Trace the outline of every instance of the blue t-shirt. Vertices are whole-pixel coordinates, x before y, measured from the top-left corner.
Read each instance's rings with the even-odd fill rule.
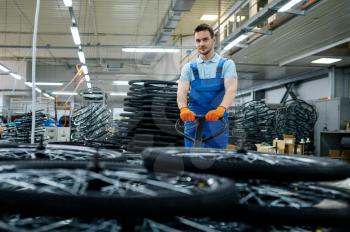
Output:
[[[216,76],[216,70],[221,56],[215,53],[215,54],[212,59],[204,61],[199,56],[196,60],[200,79],[204,79],[215,78]],[[237,74],[235,64],[231,59],[228,59],[224,64],[222,73],[222,77],[225,78],[237,78]],[[182,69],[181,73],[180,80],[186,80],[190,81],[194,80],[194,77],[193,72],[190,66],[190,63],[187,63]]]

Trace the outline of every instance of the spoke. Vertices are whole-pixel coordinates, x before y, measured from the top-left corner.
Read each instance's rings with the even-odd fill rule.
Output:
[[[41,232],[45,232],[60,228],[60,227],[64,227],[72,223],[73,221],[73,219],[65,219],[67,220],[63,220],[53,223],[43,226],[40,228],[36,229],[36,231]]]
[[[199,230],[205,232],[218,232],[220,231],[211,228],[207,226],[199,224],[199,223],[180,217],[177,217],[180,222],[184,224]]]
[[[104,170],[100,172],[96,172],[88,170],[78,169],[68,169],[57,168],[53,169],[11,169],[6,173],[0,173],[0,188],[5,189],[9,189],[17,191],[31,190],[40,193],[71,194],[69,195],[83,195],[90,194],[91,191],[97,191],[103,195],[115,195],[126,196],[131,194],[142,195],[146,195],[154,197],[167,192],[189,195],[196,193],[206,192],[216,188],[219,183],[217,179],[210,177],[204,178],[194,175],[183,175],[159,174],[155,175],[145,171],[130,169],[133,171],[115,170]],[[96,190],[89,188],[90,184],[94,182],[102,184],[101,188]]]

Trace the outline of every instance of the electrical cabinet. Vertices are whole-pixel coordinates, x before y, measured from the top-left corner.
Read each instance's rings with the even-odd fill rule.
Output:
[[[350,98],[333,98],[335,99],[319,100],[311,102],[315,105],[318,115],[318,119],[315,126],[314,135],[315,154],[319,156],[321,155],[320,150],[321,150],[320,133],[326,129],[328,131],[335,131],[345,129],[347,121],[350,121]]]
[[[343,137],[350,137],[350,131],[346,131],[342,130],[343,131],[322,131],[320,137],[320,155],[323,156],[328,156],[329,154],[329,150],[339,150],[339,151],[343,150],[341,146],[340,142]]]
[[[45,127],[45,131],[44,136],[46,141],[49,142],[53,142],[57,141],[57,127]]]
[[[45,130],[45,137],[48,143],[49,142],[65,142],[70,141],[70,128],[68,127],[46,127]]]
[[[58,127],[57,130],[57,141],[60,142],[65,142],[70,141],[70,128],[68,127]]]

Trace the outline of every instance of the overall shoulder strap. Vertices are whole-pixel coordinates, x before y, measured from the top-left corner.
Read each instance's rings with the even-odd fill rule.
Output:
[[[222,74],[224,63],[229,59],[225,58],[220,58],[217,68],[216,73],[216,78],[221,78],[222,76]]]
[[[195,80],[198,80],[199,78],[199,73],[197,64],[196,60],[195,60],[191,62],[190,66],[192,70],[194,77]]]

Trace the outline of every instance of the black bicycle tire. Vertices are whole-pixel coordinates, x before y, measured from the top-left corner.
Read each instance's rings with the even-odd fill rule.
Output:
[[[98,147],[87,144],[88,145],[83,145],[82,143],[72,142],[51,142],[53,143],[49,143],[42,148],[38,152],[42,153],[44,152],[46,148],[55,149],[57,149],[56,145],[60,146],[61,144],[62,148],[60,149],[76,149],[80,148],[82,149],[87,148],[91,150],[92,151],[86,151],[89,152],[94,153],[99,151],[100,150],[107,152],[110,150],[114,152],[114,155],[119,155],[119,156],[111,158],[92,156],[85,160],[91,160],[97,158],[100,160],[110,161],[117,162],[124,162],[126,161],[126,157],[121,153],[122,151],[121,147],[116,145],[111,146],[109,145],[99,145]],[[28,144],[0,144],[0,149],[4,148],[8,149],[10,148],[19,149],[38,149],[38,145]],[[14,161],[23,160],[28,160],[24,158],[22,159],[18,158],[18,159],[15,158],[1,157],[0,160],[4,161],[5,160],[16,160]],[[36,160],[49,160],[49,157],[45,156],[47,157],[41,155],[40,157],[36,158]],[[115,154],[115,152],[119,152],[119,154]],[[103,143],[103,141],[100,142]]]
[[[229,153],[244,156],[248,154],[239,154],[235,151],[230,150],[226,150],[195,148],[167,148],[167,150],[159,148],[149,148],[142,153],[145,166],[149,171],[154,171],[154,166],[157,161],[157,166],[164,166],[163,170],[175,168],[174,164],[182,164],[185,171],[201,173],[209,173],[236,178],[251,179],[249,178],[280,180],[322,181],[327,180],[334,180],[345,179],[350,176],[350,168],[348,164],[340,161],[317,157],[303,156],[299,156],[295,155],[291,156],[280,155],[265,153],[266,154],[277,159],[294,159],[298,158],[306,160],[307,159],[315,164],[311,166],[285,165],[271,165],[268,163],[250,163],[235,159],[229,159],[213,160],[194,157],[179,156],[173,154],[182,153],[189,153],[198,152],[216,154]],[[263,153],[252,152],[250,153],[258,155]]]
[[[93,195],[89,196],[62,195],[49,193],[36,193],[32,191],[15,191],[0,189],[0,201],[2,210],[9,212],[16,212],[32,214],[52,215],[104,217],[149,216],[154,216],[161,215],[165,216],[182,215],[201,215],[215,214],[227,210],[230,202],[232,203],[236,201],[236,191],[232,181],[221,177],[214,177],[220,180],[221,186],[211,192],[206,191],[196,194],[190,196],[182,194],[168,194],[156,198],[152,197],[104,196]],[[37,161],[15,161],[10,163],[2,162],[1,165],[12,165],[16,170],[25,169],[47,169],[54,168],[67,169],[86,168],[88,162],[71,162]],[[131,165],[108,162],[100,163],[106,168],[113,168],[117,170],[145,170]],[[202,178],[209,177],[204,175]]]
[[[263,225],[278,225],[299,226],[338,227],[342,228],[344,226],[348,228],[349,224],[350,209],[346,210],[330,209],[315,209],[311,207],[309,208],[298,209],[289,207],[275,207],[271,208],[254,205],[233,205],[234,210],[229,211],[227,215],[221,215],[220,218],[222,219],[238,221],[262,226]]]
[[[253,204],[236,204],[231,208],[235,208],[228,214],[230,219],[240,220],[254,224],[267,225],[287,225],[292,226],[296,225],[311,226],[341,226],[350,225],[349,219],[350,215],[349,196],[350,193],[346,190],[334,187],[319,185],[321,184],[316,184],[317,186],[325,188],[332,192],[339,192],[342,194],[346,195],[346,202],[341,206],[335,206],[331,204],[327,204],[322,207],[316,206],[299,207],[283,206],[264,206]],[[312,184],[313,187],[309,188],[310,194],[312,195],[314,184]],[[277,182],[273,182],[273,185],[281,184]],[[297,184],[294,188],[298,192]],[[285,188],[281,187],[282,191]],[[302,198],[303,193],[300,193]]]
[[[162,84],[177,85],[177,83],[173,81],[169,81],[157,80],[150,80],[145,79],[143,80],[132,80],[128,82],[130,84],[128,85],[138,84],[136,83],[157,84]]]

